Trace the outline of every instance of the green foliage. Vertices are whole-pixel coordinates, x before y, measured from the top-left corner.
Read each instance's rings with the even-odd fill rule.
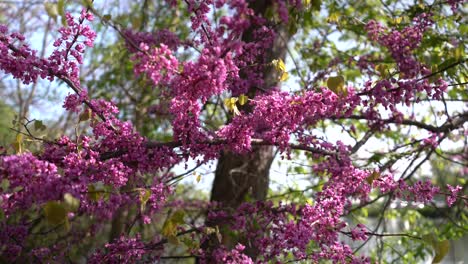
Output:
[[[16,134],[16,133],[10,129],[14,127],[12,122],[15,118],[15,112],[11,107],[7,105],[2,102],[0,102],[0,114],[1,112],[0,121],[0,146],[8,147],[14,141]]]

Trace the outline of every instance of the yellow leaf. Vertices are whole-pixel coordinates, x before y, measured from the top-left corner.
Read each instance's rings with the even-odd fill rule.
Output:
[[[89,120],[92,116],[92,110],[88,108],[87,108],[80,114],[79,118],[79,122],[85,121]]]
[[[168,237],[176,234],[176,227],[173,222],[172,222],[170,218],[168,220],[167,218],[163,225],[162,231],[161,232],[163,236]]]
[[[243,94],[242,93],[239,97],[239,103],[241,106],[246,104],[248,100],[248,96],[247,96]]]
[[[327,81],[327,87],[336,94],[340,96],[344,96],[346,97],[348,93],[347,89],[345,87],[345,81],[343,76],[335,76],[333,77],[329,77]]]
[[[284,81],[288,79],[289,78],[289,74],[287,72],[283,72],[282,75],[281,75],[279,80],[282,81]]]
[[[13,143],[12,144],[12,145],[15,150],[15,152],[16,154],[20,154],[22,151],[21,144],[17,143],[19,142],[15,142]]]
[[[201,174],[198,174],[196,177],[196,181],[198,184],[201,180]]]
[[[279,74],[279,76],[278,80],[281,81],[285,81],[288,77],[288,73],[287,73],[285,65],[282,59],[276,59],[278,60],[273,60],[272,63],[271,63]]]
[[[336,13],[331,13],[327,19],[327,22],[333,24],[337,24],[339,22],[340,18],[340,14],[335,12]]]
[[[282,59],[277,59],[276,61],[276,59],[272,61],[272,64],[278,72],[285,72],[286,70],[285,64],[284,63]]]
[[[53,225],[58,225],[64,223],[67,219],[67,211],[64,206],[64,205],[59,202],[55,201],[49,201],[43,206],[45,216],[48,222],[52,224]]]
[[[396,17],[398,18],[394,18],[393,21],[394,24],[400,24],[402,22],[403,18],[401,17]]]
[[[67,210],[73,212],[78,210],[80,205],[80,200],[74,197],[69,193],[66,193],[64,196],[64,200],[66,207]]]
[[[15,150],[16,154],[19,154],[23,152],[22,145],[23,147],[23,135],[18,133],[16,137],[16,139],[14,143],[12,144]]]
[[[380,65],[376,65],[375,69],[378,71],[382,79],[386,79],[389,76],[388,71],[388,66],[384,64],[378,64]]]
[[[163,225],[162,232],[161,230],[162,235],[168,239],[168,241],[172,243],[177,245],[179,244],[179,240],[177,238],[177,229],[178,225],[183,224],[185,223],[184,219],[185,215],[184,211],[179,210],[175,212],[172,216],[167,218]]]
[[[372,185],[373,181],[379,178],[380,174],[378,173],[380,172],[374,171],[371,175],[366,178],[366,182],[367,181],[369,185]]]
[[[233,109],[234,115],[240,115],[240,111],[238,109],[236,105],[235,104]]]
[[[226,98],[224,101],[224,103],[228,111],[234,112],[235,115],[240,115],[240,113],[236,105],[236,103],[238,100],[238,98],[237,97],[234,97],[230,98]]]

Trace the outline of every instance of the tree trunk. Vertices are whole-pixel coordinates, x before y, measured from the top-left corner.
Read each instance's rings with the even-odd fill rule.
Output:
[[[248,198],[250,201],[255,200],[262,200],[266,198],[267,193],[269,186],[269,171],[274,158],[273,146],[262,146],[260,147],[253,147],[252,152],[246,155],[240,155],[227,151],[223,151],[218,161],[211,193],[211,201],[221,202],[224,207],[235,209]],[[284,60],[287,50],[287,43],[289,39],[286,25],[282,22],[277,28],[277,35],[272,48],[266,55],[267,61],[280,58]],[[223,227],[223,223],[206,223],[210,226],[219,226],[222,237],[222,242],[226,247],[231,248],[239,242],[244,244],[247,248],[246,253],[255,259],[258,251],[254,248],[249,248],[249,243],[241,238],[236,238],[228,234]],[[271,87],[277,85],[278,75],[277,71],[272,67],[268,67],[264,73],[264,85],[261,90],[265,91]],[[267,9],[273,5],[273,1],[265,0],[261,1],[251,1],[250,5],[257,15],[264,15]],[[251,32],[246,32],[243,37],[244,42],[252,41]],[[259,89],[251,89],[248,94],[252,99]],[[252,109],[246,109],[247,112]]]

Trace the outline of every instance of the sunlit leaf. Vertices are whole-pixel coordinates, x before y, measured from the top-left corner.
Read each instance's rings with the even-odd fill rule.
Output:
[[[284,63],[282,59],[276,59],[272,61],[272,64],[278,72],[285,72],[286,70],[285,64]]]
[[[227,98],[224,100],[224,104],[226,107],[230,112],[234,112],[235,115],[240,115],[240,113],[236,105],[236,103],[238,100],[238,98],[236,97],[230,97],[232,98]]]
[[[243,94],[241,94],[238,99],[239,99],[239,103],[241,106],[246,104],[248,100],[248,96],[247,96]]]
[[[289,74],[286,71],[286,67],[282,59],[276,59],[271,62],[271,63],[276,70],[279,74],[278,80],[280,81],[284,81],[287,79],[288,79]]]
[[[80,200],[74,197],[69,193],[66,193],[64,196],[64,202],[67,210],[73,212],[78,210],[80,205]]]
[[[288,79],[289,78],[289,74],[287,72],[283,72],[281,75],[279,80],[282,81],[284,81]]]

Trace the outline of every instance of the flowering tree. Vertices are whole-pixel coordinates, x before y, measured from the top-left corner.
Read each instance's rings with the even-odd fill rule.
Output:
[[[462,236],[466,230],[466,147],[459,144],[449,153],[440,146],[447,141],[465,143],[467,112],[447,107],[453,101],[466,101],[466,61],[463,34],[466,30],[460,16],[462,1],[435,2],[412,5],[384,0],[385,15],[372,14],[372,4],[356,8],[332,1],[253,1],[237,0],[195,1],[155,1],[153,8],[167,11],[168,24],[178,18],[180,28],[159,28],[150,33],[144,31],[148,18],[149,1],[144,1],[138,27],[123,27],[119,20],[94,8],[92,1],[86,1],[80,14],[66,12],[65,0],[46,4],[47,15],[64,18],[49,56],[39,56],[23,35],[4,25],[0,26],[0,70],[27,85],[42,79],[66,84],[72,92],[64,99],[63,108],[76,115],[77,122],[86,128],[84,133],[60,137],[52,140],[39,137],[32,132],[46,129],[41,121],[27,119],[11,147],[0,156],[1,260],[9,262],[58,262],[127,263],[186,258],[205,263],[259,263],[304,260],[315,262],[355,263],[382,262],[400,254],[397,249],[385,256],[361,254],[358,250],[373,237],[382,245],[385,238],[396,238],[407,247],[423,247],[438,263],[448,251],[448,239]],[[113,101],[93,96],[94,85],[110,82],[111,92],[118,89],[108,77],[99,82],[79,75],[86,63],[85,52],[92,49],[98,34],[92,29],[98,25],[109,27],[117,34],[128,59],[125,63],[136,83],[152,89],[141,89],[139,94],[152,99],[136,98],[137,90],[122,89],[134,105],[134,115],[148,114],[135,122],[126,121]],[[430,223],[400,233],[388,233],[380,228],[396,200],[439,208],[442,197],[446,217],[452,219],[447,232],[437,234],[424,230]],[[214,160],[218,160],[210,202],[193,199],[180,199],[174,186],[180,178],[193,172],[187,164],[193,160],[197,168]],[[308,173],[310,186],[268,195],[269,172],[277,152],[283,158],[309,164],[292,168],[298,173]],[[418,169],[435,155],[458,166],[445,184],[417,175]],[[440,116],[425,119],[413,111],[425,109],[423,102],[440,103],[443,107]],[[329,39],[337,30],[355,46],[343,51]],[[42,142],[41,150],[33,153],[25,149],[25,139]],[[364,152],[364,146],[378,137],[385,148]],[[160,125],[171,140],[153,138],[148,129],[158,130]],[[363,216],[371,211],[381,220],[374,226],[369,225]],[[173,172],[173,166],[185,163],[187,172],[178,175]],[[343,134],[343,139],[333,140],[325,135],[333,130]],[[112,65],[102,71],[102,75],[121,72]],[[96,47],[98,54],[107,52],[101,47]],[[292,71],[283,61],[294,63]],[[345,133],[354,144],[344,142]]]

